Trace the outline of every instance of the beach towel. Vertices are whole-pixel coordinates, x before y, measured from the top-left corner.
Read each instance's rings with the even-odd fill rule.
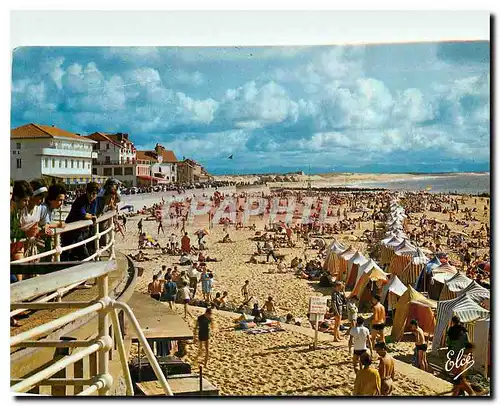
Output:
[[[249,330],[244,331],[245,333],[254,335],[261,334],[270,333],[284,331],[286,330],[280,327],[272,327],[270,328],[256,328]]]

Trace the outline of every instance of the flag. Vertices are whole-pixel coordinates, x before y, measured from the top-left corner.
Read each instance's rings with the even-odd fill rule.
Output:
[[[230,159],[232,160],[233,158],[233,154],[232,154],[227,158]]]

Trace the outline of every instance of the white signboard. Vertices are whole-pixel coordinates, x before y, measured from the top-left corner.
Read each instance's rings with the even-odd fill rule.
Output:
[[[309,303],[309,312],[311,315],[314,314],[319,314],[324,315],[327,311],[327,302],[328,298],[323,296],[321,297],[311,297]]]

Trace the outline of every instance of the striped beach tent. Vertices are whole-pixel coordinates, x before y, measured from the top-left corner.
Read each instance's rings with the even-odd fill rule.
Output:
[[[362,312],[365,307],[369,304],[372,297],[372,292],[375,288],[379,293],[383,288],[383,286],[387,281],[389,274],[385,273],[371,258],[360,268],[361,274],[352,291],[350,297],[355,296],[359,299],[358,306],[359,311]]]
[[[432,280],[432,274],[433,276],[432,270],[437,267],[441,265],[441,263],[438,257],[434,256],[430,261],[428,261],[425,267],[420,274],[415,285],[415,289],[419,291],[427,291],[428,287]]]
[[[405,286],[409,284],[414,286],[419,276],[429,261],[421,249],[417,247],[413,257],[412,257],[410,262],[409,262],[398,276],[401,281]]]
[[[459,292],[469,286],[472,281],[464,273],[458,272],[450,278],[445,279],[443,288],[440,293],[439,300],[450,300],[458,297]]]
[[[475,281],[473,280],[468,286],[459,292],[458,291],[457,297],[466,294],[473,300],[484,307],[489,311],[490,292],[489,290],[481,286]]]
[[[483,370],[483,374],[486,378],[488,375],[489,366],[491,362],[490,351],[491,341],[490,318],[483,320],[479,320],[474,323],[473,333],[468,336],[473,338],[472,339],[474,343],[487,343],[487,345],[476,345],[474,353],[474,369]]]
[[[360,266],[368,261],[368,260],[360,251],[356,251],[354,255],[348,260],[347,270],[346,274],[340,276],[339,279],[342,280],[346,279],[346,288],[351,289],[355,284],[361,275],[360,270]]]
[[[333,275],[333,272],[335,257],[342,252],[345,251],[345,247],[342,244],[336,240],[334,240],[329,246],[326,250],[327,254],[323,267],[323,269],[332,275]]]
[[[446,262],[432,269],[432,274],[430,280],[430,282],[427,287],[427,291],[429,298],[434,300],[438,300],[440,296],[446,280],[449,279],[458,272],[456,268],[448,263]]]
[[[416,251],[416,247],[411,244],[406,238],[399,246],[395,248],[395,254],[392,259],[388,268],[388,272],[392,274],[400,275],[405,267],[410,263]]]
[[[390,263],[391,260],[394,255],[394,249],[398,246],[403,242],[403,239],[402,239],[398,237],[392,237],[391,239],[385,242],[382,242],[382,246],[380,256],[380,263],[383,265],[391,264]]]
[[[396,275],[389,275],[388,282],[384,286],[381,293],[381,302],[384,306],[387,298],[387,306],[388,310],[392,310],[400,297],[406,292],[407,288],[402,282]]]
[[[333,268],[333,274],[334,274],[338,276],[344,274],[347,270],[347,261],[355,254],[356,250],[351,246],[348,247],[348,248],[334,257]]]
[[[393,342],[398,342],[402,339],[404,332],[410,330],[410,321],[414,319],[418,320],[419,324],[423,331],[431,335],[435,328],[435,318],[433,309],[435,309],[437,305],[435,301],[427,298],[421,293],[417,291],[409,284],[404,294],[400,297],[395,306],[395,313],[391,335]]]
[[[457,298],[438,302],[437,307],[437,321],[432,344],[432,350],[435,351],[442,347],[444,343],[446,330],[450,323],[453,316],[456,315],[462,323],[471,323],[477,320],[485,319],[489,318],[490,312],[479,305],[466,294]]]

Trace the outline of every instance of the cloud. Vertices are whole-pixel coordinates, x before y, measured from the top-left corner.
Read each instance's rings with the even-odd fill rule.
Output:
[[[312,162],[316,168],[352,168],[387,167],[392,160],[395,166],[433,170],[470,165],[473,160],[484,167],[489,166],[490,132],[490,95],[489,52],[485,43],[460,43],[452,46],[445,44],[413,44],[367,46],[184,48],[138,47],[84,48],[44,47],[22,48],[14,53],[12,91],[12,124],[18,126],[30,121],[53,124],[74,132],[113,131],[128,132],[138,146],[153,146],[157,142],[165,144],[177,154],[199,159],[211,170],[231,170],[252,171],[258,159],[259,168],[302,169]],[[239,158],[233,162],[226,162],[224,156],[233,153]]]

